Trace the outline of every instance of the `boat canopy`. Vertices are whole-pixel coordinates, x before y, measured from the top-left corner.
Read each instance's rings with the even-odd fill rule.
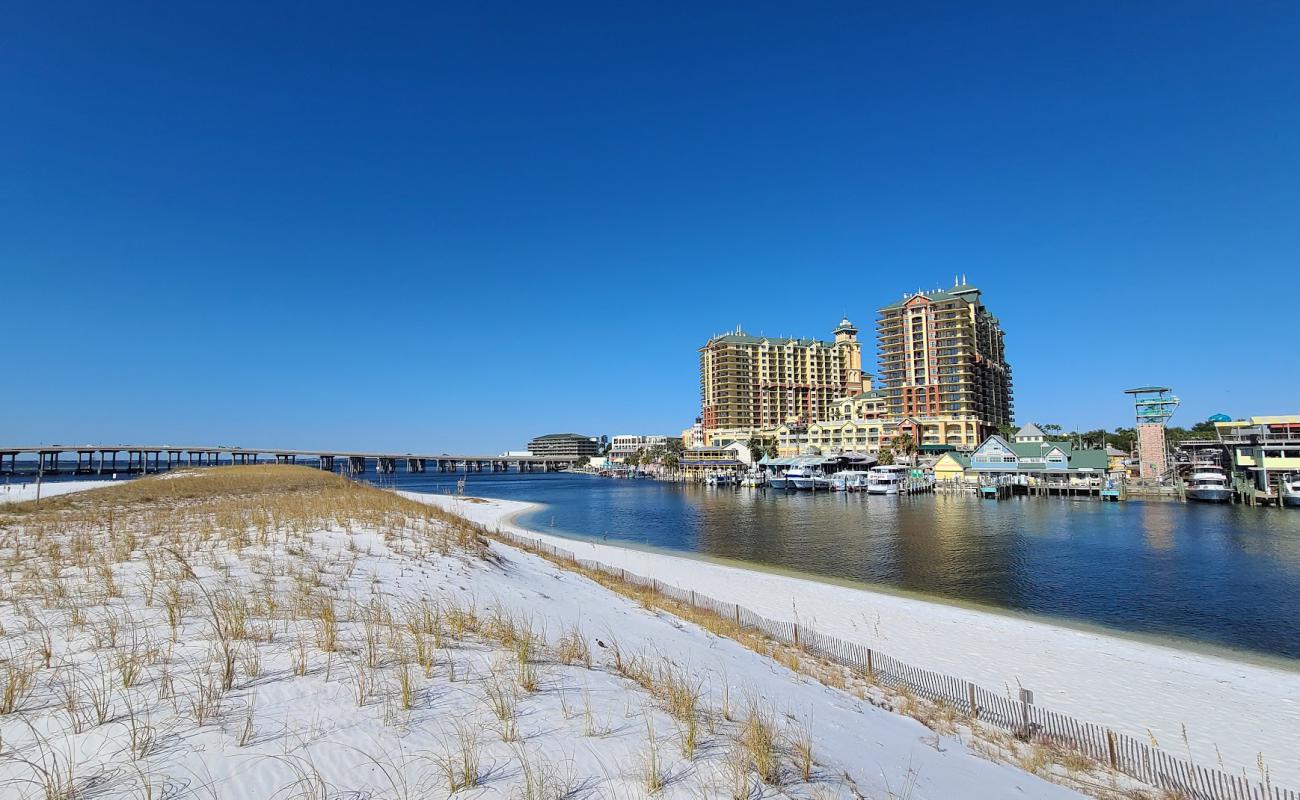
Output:
[[[819,456],[807,456],[783,458],[772,458],[765,456],[757,462],[759,466],[772,467],[806,467],[819,466],[838,463],[839,458]]]

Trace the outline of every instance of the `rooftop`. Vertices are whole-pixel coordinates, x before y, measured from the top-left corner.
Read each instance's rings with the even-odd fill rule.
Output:
[[[980,291],[977,287],[960,284],[946,290],[919,291],[904,296],[900,301],[884,306],[879,310],[883,311],[901,308],[915,298],[920,297],[932,302],[941,302],[951,300],[959,300],[970,302],[968,295],[974,294],[978,295]]]

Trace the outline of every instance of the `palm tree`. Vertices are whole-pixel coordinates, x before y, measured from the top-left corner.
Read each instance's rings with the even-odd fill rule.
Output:
[[[877,465],[882,466],[892,465],[894,462],[894,451],[890,448],[886,447],[879,452],[878,456]]]
[[[909,465],[914,465],[914,456],[917,451],[916,445],[911,435],[907,433],[902,433],[895,437],[893,443],[894,448],[903,455],[907,456]]]

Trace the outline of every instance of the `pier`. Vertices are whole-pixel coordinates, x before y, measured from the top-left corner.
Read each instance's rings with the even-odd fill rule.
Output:
[[[553,472],[567,469],[576,463],[577,457],[511,455],[507,456],[445,454],[425,454],[216,446],[117,444],[55,445],[0,446],[0,475],[19,475],[20,455],[35,463],[34,473],[43,474],[99,475],[116,473],[143,474],[162,472],[178,468],[267,463],[300,464],[352,474],[363,474],[372,470],[381,475],[403,471],[408,473],[441,472]]]

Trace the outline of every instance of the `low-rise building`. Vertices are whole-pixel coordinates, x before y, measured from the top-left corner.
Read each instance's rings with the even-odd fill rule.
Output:
[[[624,434],[611,437],[608,455],[611,461],[621,463],[629,456],[654,447],[667,447],[668,437],[664,435],[632,435]]]
[[[709,446],[687,449],[681,455],[679,465],[684,475],[689,478],[698,478],[721,474],[735,474],[743,471],[752,463],[747,443],[736,442],[725,446]]]
[[[527,449],[533,456],[568,457],[594,456],[600,454],[603,445],[598,438],[586,436],[574,433],[557,433],[540,436],[530,441]]]
[[[706,435],[701,416],[697,417],[692,427],[683,430],[681,436],[683,449],[687,449],[706,446]]]
[[[939,481],[958,482],[964,480],[966,473],[970,466],[970,457],[954,451],[942,453],[933,466],[934,478]]]
[[[737,443],[747,444],[756,436],[763,436],[765,432],[761,430],[746,428],[704,429],[704,447],[722,447]]]
[[[1233,471],[1248,476],[1257,489],[1271,489],[1276,481],[1276,476],[1291,472],[1300,472],[1300,415],[1251,416],[1240,420],[1214,422],[1216,431],[1231,459]]]
[[[1021,482],[1032,485],[1039,482],[1063,483],[1071,485],[1087,486],[1098,485],[1106,479],[1109,466],[1109,459],[1104,449],[1077,449],[1067,442],[1054,442],[1034,437],[1032,433],[1024,439],[1010,442],[999,435],[989,436],[969,457],[969,462],[965,470],[965,477],[980,478],[995,478],[1011,476]]]
[[[906,417],[899,419],[863,416],[815,422],[810,424],[782,425],[774,431],[780,457],[792,457],[814,449],[819,452],[858,451],[877,453],[886,448],[896,449],[903,435],[909,437],[917,452],[931,455],[954,450],[970,452],[980,444],[977,423],[944,419]]]

